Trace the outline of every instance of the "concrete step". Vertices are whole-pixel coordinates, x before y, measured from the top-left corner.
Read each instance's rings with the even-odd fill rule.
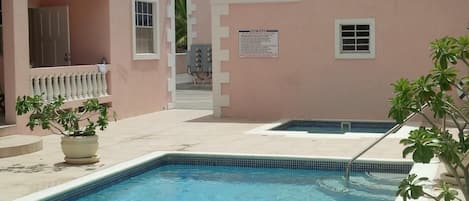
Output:
[[[0,125],[0,137],[11,135],[11,134],[16,133],[16,125]]]
[[[8,136],[0,137],[0,158],[10,157],[15,156],[31,153],[42,150],[42,141],[41,137],[29,135],[12,135]]]

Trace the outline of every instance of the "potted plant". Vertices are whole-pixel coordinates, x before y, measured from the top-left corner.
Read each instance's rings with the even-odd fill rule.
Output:
[[[432,158],[436,157],[446,166],[449,173],[455,177],[456,187],[460,189],[465,199],[469,200],[469,166],[465,159],[469,151],[469,136],[466,130],[469,124],[469,102],[467,101],[469,92],[467,87],[469,78],[466,73],[459,73],[455,65],[460,64],[469,68],[469,37],[456,38],[450,37],[445,37],[431,43],[432,57],[434,65],[431,73],[424,75],[413,81],[401,79],[394,83],[394,95],[391,100],[391,107],[388,115],[399,123],[403,123],[405,118],[412,113],[420,115],[425,121],[427,125],[411,131],[408,137],[399,142],[405,146],[403,156],[411,154],[414,162],[429,163]],[[429,178],[420,178],[416,175],[412,174],[402,181],[397,192],[404,200],[425,197],[435,200],[458,200],[456,191],[451,189],[445,181],[441,182],[439,194],[435,195],[424,190],[423,186]],[[456,129],[447,129],[449,121]],[[456,95],[464,101],[457,101]],[[467,72],[465,68],[463,72]]]
[[[44,129],[48,129],[54,133],[63,135],[61,140],[62,150],[65,156],[65,162],[73,164],[87,164],[100,161],[96,154],[98,147],[98,137],[96,134],[96,129],[103,130],[108,126],[108,106],[100,104],[97,99],[91,99],[84,101],[82,106],[77,108],[65,109],[63,107],[65,99],[60,96],[55,98],[51,101],[47,102],[43,100],[42,96],[28,96],[18,97],[16,104],[16,111],[18,115],[29,114],[29,120],[27,126],[32,130],[38,126]]]

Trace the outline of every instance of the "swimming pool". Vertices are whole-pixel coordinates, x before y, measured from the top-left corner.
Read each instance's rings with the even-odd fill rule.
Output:
[[[393,201],[399,182],[406,175],[400,174],[393,174],[380,177],[363,173],[354,173],[352,181],[348,187],[342,177],[342,172],[323,170],[309,170],[299,169],[295,170],[279,168],[256,168],[225,166],[187,165],[165,165],[131,178],[78,199],[78,201],[84,201],[111,200],[116,201],[139,200],[178,201],[184,200],[199,201],[219,200],[224,201],[290,200],[307,201],[331,200],[350,201],[363,201],[386,200]]]
[[[275,127],[270,130],[277,131],[304,131],[310,133],[333,134],[342,134],[347,132],[356,133],[385,133],[397,124],[393,122],[377,122],[355,121],[338,121],[316,120],[292,120]]]
[[[409,171],[412,166],[412,162],[398,161],[391,162],[369,161],[360,161],[354,164],[350,183],[345,183],[343,176],[343,171],[346,161],[339,159],[261,156],[191,154],[172,153],[161,155],[157,157],[149,157],[137,160],[138,163],[120,170],[113,167],[110,172],[96,176],[91,175],[72,182],[49,192],[29,196],[41,200],[158,200],[165,201],[188,200],[195,201],[218,200],[228,201],[235,200],[251,201],[258,200],[275,200],[354,201],[394,200],[395,191],[399,182]]]

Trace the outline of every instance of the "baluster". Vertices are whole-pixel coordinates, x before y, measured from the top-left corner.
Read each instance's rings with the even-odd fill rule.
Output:
[[[33,77],[31,77],[31,87],[30,85],[31,89],[31,96],[34,96],[35,94],[35,88],[34,84],[35,78]]]
[[[60,76],[59,74],[59,85],[60,91],[59,93],[62,98],[66,98],[66,90],[65,79],[65,75],[61,74]]]
[[[71,75],[67,74],[65,76],[65,98],[66,100],[70,100],[72,99],[71,86],[71,80],[70,82]]]
[[[82,81],[83,83],[82,77],[82,73],[78,73],[77,76],[77,93],[78,99],[83,99],[83,90]]]
[[[76,84],[77,86],[76,81],[76,74],[72,74],[70,75],[71,83],[71,96],[73,100],[77,99],[77,89]]]
[[[102,73],[98,71],[96,75],[97,79],[97,92],[98,96],[103,96],[104,94],[103,95],[102,84],[102,79],[101,75]]]
[[[89,97],[93,97],[93,90],[92,81],[91,74],[89,73],[86,74],[87,79],[88,95]]]
[[[108,95],[107,90],[107,86],[106,73],[102,73],[101,76],[102,81],[103,85],[102,90],[103,88],[103,93],[106,97]]]
[[[43,100],[47,101],[47,89],[46,78],[43,76],[42,76],[38,79],[40,79],[41,91],[41,95],[43,99]]]
[[[83,98],[85,99],[89,98],[88,88],[87,79],[86,73],[84,73],[80,76],[82,77],[82,86],[83,90],[82,88]]]
[[[34,95],[41,95],[41,93],[40,82],[39,77],[35,77],[34,80]]]
[[[59,80],[59,75],[54,75],[53,78],[53,87],[54,95],[52,96],[57,97],[60,95]]]
[[[46,96],[47,94],[47,100],[52,101],[53,99],[54,91],[53,93],[52,79],[52,75],[51,77],[50,75],[46,77],[47,83],[46,81],[47,85],[47,91]]]
[[[30,95],[33,96],[35,95],[34,88],[34,78],[31,78],[30,83]]]
[[[93,97],[97,97],[100,95],[96,92],[98,92],[97,89],[97,82],[96,75],[98,74],[94,73],[90,73],[92,78],[92,83],[93,89],[92,87],[93,93]]]

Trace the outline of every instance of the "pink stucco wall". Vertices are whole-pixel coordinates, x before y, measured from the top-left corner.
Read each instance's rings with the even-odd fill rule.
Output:
[[[437,38],[447,35],[457,36],[469,33],[466,28],[469,22],[469,1],[463,0],[418,0],[414,1],[400,0],[377,1],[371,0],[348,1],[338,0],[306,0],[293,3],[230,4],[229,15],[221,17],[222,26],[228,26],[230,33],[228,38],[222,39],[222,49],[230,50],[230,60],[222,63],[222,72],[230,72],[230,84],[222,84],[222,95],[230,95],[230,107],[222,107],[222,116],[227,117],[241,117],[274,120],[284,118],[356,119],[387,119],[388,100],[392,95],[391,83],[402,77],[413,78],[429,71],[432,65],[430,59],[429,42]],[[376,26],[376,58],[367,60],[335,59],[334,50],[335,44],[334,19],[345,18],[375,18]],[[238,54],[238,33],[239,29],[279,29],[279,58],[240,58]]]
[[[29,52],[28,31],[28,0],[3,0],[2,3],[3,22],[4,64],[4,70],[5,104],[6,108],[5,115],[6,122],[9,124],[13,124],[26,125],[26,118],[17,118],[15,111],[15,107],[16,97],[25,94],[29,94],[30,86]],[[20,132],[27,129],[22,126],[20,127],[24,129],[12,129],[11,132]]]
[[[166,32],[170,25],[170,21],[166,13],[169,0],[159,0],[160,40],[158,44],[160,48],[160,59],[146,60],[132,60],[132,18],[131,0],[66,0],[62,1],[54,0],[31,0],[3,0],[4,60],[5,67],[4,71],[6,100],[6,115],[7,123],[16,125],[15,129],[1,130],[0,135],[31,133],[25,126],[27,118],[26,116],[17,117],[14,110],[16,97],[31,94],[30,75],[40,69],[31,69],[29,64],[28,21],[28,7],[65,4],[70,5],[71,46],[74,58],[83,63],[89,63],[94,64],[100,61],[101,57],[105,56],[110,64],[110,72],[109,91],[112,96],[105,98],[112,106],[112,110],[116,112],[119,119],[166,109],[171,96],[168,90],[168,78],[169,74],[168,61],[168,52],[171,44],[168,42]],[[69,67],[73,70],[81,66]],[[46,71],[55,71],[53,67]],[[64,71],[63,67],[56,70]]]
[[[198,34],[197,35],[197,36],[192,39],[192,44],[210,44],[211,42],[211,8],[210,1],[206,0],[191,0],[192,2],[191,4],[196,6],[196,10],[192,12],[192,17],[193,15],[196,19],[196,24],[192,24],[192,31]]]
[[[167,58],[170,43],[166,43],[167,39],[166,31],[169,26],[170,20],[166,18],[167,4],[169,0],[159,0],[160,26],[160,59],[156,60],[144,60],[136,61],[132,59],[132,39],[131,4],[131,0],[120,1],[110,0],[110,35],[111,53],[110,58],[113,65],[113,69],[111,81],[112,85],[113,102],[112,104],[120,118],[128,117],[162,110],[166,108],[171,95],[168,92],[168,81],[169,71]]]

